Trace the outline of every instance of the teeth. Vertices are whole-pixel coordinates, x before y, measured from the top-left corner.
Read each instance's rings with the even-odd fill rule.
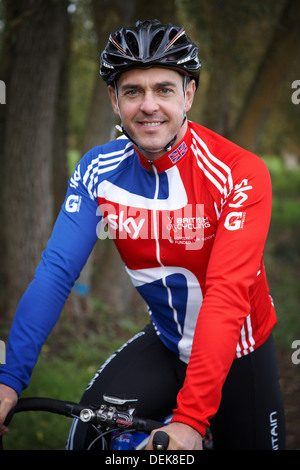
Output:
[[[146,126],[157,126],[161,124],[161,122],[143,122],[142,124]]]

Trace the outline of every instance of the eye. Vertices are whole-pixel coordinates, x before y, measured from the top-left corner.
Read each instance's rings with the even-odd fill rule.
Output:
[[[169,97],[173,95],[175,91],[173,87],[171,86],[167,86],[165,85],[157,88],[157,92],[160,96],[165,98]]]
[[[138,96],[139,92],[139,90],[134,88],[133,89],[129,89],[124,92],[124,95],[130,97],[134,97]]]
[[[162,88],[159,90],[161,94],[162,94],[166,95],[171,93],[173,91],[169,88],[163,87],[165,88]]]

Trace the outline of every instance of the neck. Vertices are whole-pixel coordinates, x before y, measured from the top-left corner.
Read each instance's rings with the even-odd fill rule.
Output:
[[[155,151],[150,151],[142,147],[135,142],[130,136],[124,128],[125,127],[116,126],[119,131],[123,132],[124,135],[131,140],[142,156],[149,161],[156,161],[164,155],[172,150],[183,137],[185,135],[187,128],[187,119],[186,114],[183,119],[181,127],[178,132],[164,147],[159,150]]]
[[[158,172],[165,171],[177,165],[177,163],[181,162],[183,158],[187,155],[187,150],[191,144],[191,136],[188,128],[186,132],[180,140],[176,141],[176,145],[174,145],[170,151],[164,153],[159,157],[154,159],[149,157],[149,155],[145,155],[141,152],[139,148],[136,148],[139,158],[140,162],[144,168],[150,172],[154,172],[154,166]]]

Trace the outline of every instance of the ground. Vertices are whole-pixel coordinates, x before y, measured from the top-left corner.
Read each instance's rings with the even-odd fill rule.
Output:
[[[291,357],[292,353],[288,351],[280,351],[278,354],[279,369],[280,373],[282,390],[286,417],[286,444],[287,450],[300,450],[300,364],[297,365],[292,362]]]

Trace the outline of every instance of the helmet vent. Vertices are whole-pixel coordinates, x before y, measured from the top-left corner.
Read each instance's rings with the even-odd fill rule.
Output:
[[[126,41],[130,51],[136,58],[138,58],[140,57],[140,53],[138,41],[133,33],[129,31],[126,35]]]
[[[156,35],[153,38],[150,45],[149,52],[150,57],[154,56],[158,49],[164,37],[164,31],[158,31]]]

